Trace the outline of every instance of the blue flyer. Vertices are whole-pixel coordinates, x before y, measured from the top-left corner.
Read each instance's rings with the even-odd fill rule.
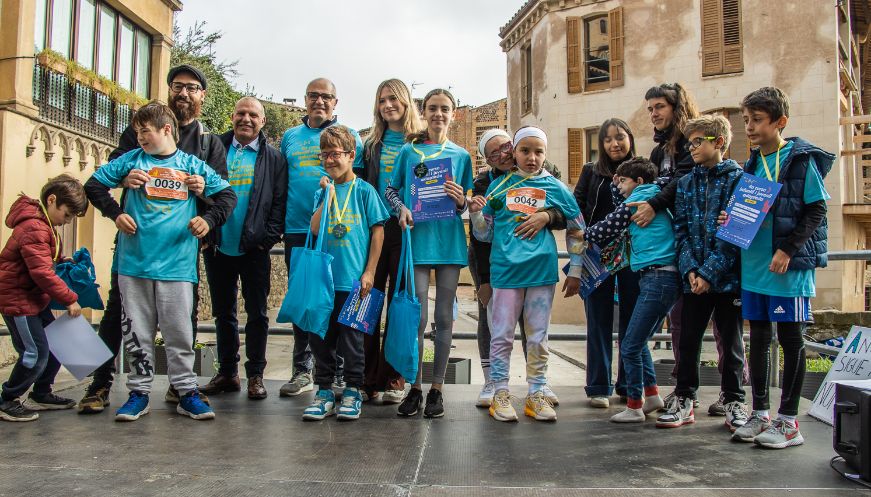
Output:
[[[365,298],[361,299],[360,294],[361,285],[359,281],[356,281],[348,297],[341,310],[337,321],[354,329],[370,335],[374,333],[381,315],[382,308],[384,301],[384,293],[374,288],[371,289],[369,293]]]
[[[412,167],[412,181],[410,186],[411,202],[410,209],[415,223],[452,218],[456,216],[456,204],[444,191],[445,181],[453,180],[451,158],[444,158],[427,161]]]
[[[599,248],[594,244],[590,244],[585,251],[582,257],[582,269],[580,277],[580,283],[579,294],[582,299],[587,299],[592,292],[610,275],[609,271],[601,263],[601,256]],[[570,264],[566,264],[563,268],[563,273],[568,274]]]
[[[746,250],[754,239],[764,219],[783,185],[749,174],[744,174],[739,181],[727,205],[727,220],[717,231],[718,238]]]

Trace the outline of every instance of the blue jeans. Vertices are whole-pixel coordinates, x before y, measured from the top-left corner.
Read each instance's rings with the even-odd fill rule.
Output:
[[[611,382],[612,374],[612,360],[614,317],[614,294],[616,286],[619,303],[618,343],[623,340],[639,294],[639,275],[627,268],[620,271],[615,275],[610,276],[597,287],[584,302],[587,322],[587,348],[586,393],[589,397],[598,396],[609,396],[613,393],[614,387]],[[618,359],[618,370],[616,388],[618,395],[626,395],[625,373],[622,358]]]
[[[651,336],[661,328],[665,317],[680,295],[682,290],[681,275],[676,271],[666,271],[654,269],[641,272],[639,284],[640,293],[625,336],[621,344],[620,351],[626,373],[627,395],[628,399],[641,400],[643,395],[643,388],[656,385],[656,378],[648,342]]]

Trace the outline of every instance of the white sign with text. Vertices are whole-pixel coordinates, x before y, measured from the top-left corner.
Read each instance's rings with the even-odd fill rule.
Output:
[[[808,414],[830,425],[833,425],[833,408],[835,400],[835,382],[842,380],[866,380],[871,379],[871,328],[853,326],[840,352],[836,358],[831,369],[828,373],[823,384],[817,393]]]

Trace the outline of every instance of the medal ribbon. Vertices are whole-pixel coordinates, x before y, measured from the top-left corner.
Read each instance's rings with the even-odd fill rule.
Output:
[[[511,172],[502,180],[486,198],[488,200],[495,198],[499,194],[500,194],[516,187],[527,180],[533,177],[532,175],[526,177],[518,181],[513,184],[506,187],[501,190],[499,188],[512,177],[514,173]]]
[[[416,153],[421,157],[421,163],[423,163],[429,159],[433,159],[441,155],[446,148],[447,140],[445,140],[441,145],[439,151],[433,154],[429,155],[424,154],[424,153],[416,148],[412,142],[411,146],[412,150]]]
[[[764,155],[760,150],[760,155],[764,168],[766,174],[769,181],[776,181],[779,176],[780,166],[780,152],[782,148],[787,144],[784,143],[778,147],[776,155],[775,164],[775,173],[773,178]]]
[[[54,256],[53,261],[56,261],[59,255],[59,248],[60,250],[59,244],[58,235],[55,227],[51,224],[51,220],[49,216],[45,206],[40,202],[40,206],[48,222],[52,232],[55,243],[55,252]]]
[[[345,200],[341,211],[339,211],[337,199],[337,194],[332,195],[332,204],[334,208],[336,218],[339,224],[343,224],[343,217],[347,210],[350,197],[354,188],[355,184],[357,177],[352,182]]]

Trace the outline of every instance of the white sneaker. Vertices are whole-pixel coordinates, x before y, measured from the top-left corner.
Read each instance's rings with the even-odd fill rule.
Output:
[[[642,410],[645,415],[650,414],[659,410],[665,407],[665,403],[659,394],[645,397],[643,405]]]
[[[602,396],[594,396],[590,398],[590,406],[596,408],[609,408],[609,401],[608,397]]]
[[[541,391],[545,394],[543,395],[550,401],[553,406],[559,406],[559,398],[547,384],[542,387]]]
[[[403,399],[405,395],[405,391],[396,389],[387,389],[381,396],[382,404],[388,405],[392,404],[396,404],[400,403]]]
[[[491,406],[492,404],[495,393],[495,383],[491,381],[486,382],[478,396],[477,403],[477,407],[487,408]]]
[[[646,417],[644,411],[641,409],[635,409],[627,407],[625,410],[611,417],[609,421],[617,423],[640,423],[645,421]]]

